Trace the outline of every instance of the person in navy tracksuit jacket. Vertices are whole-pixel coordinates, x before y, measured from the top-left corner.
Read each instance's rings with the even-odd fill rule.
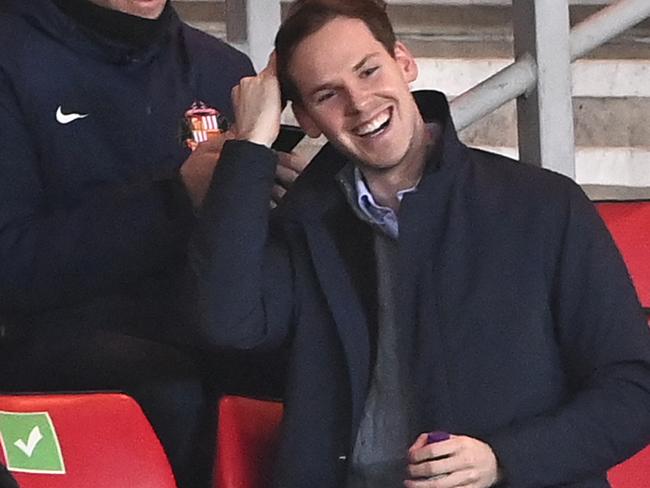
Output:
[[[5,466],[0,465],[0,488],[18,488],[18,484],[15,480],[7,470]]]
[[[175,310],[177,274],[184,264],[187,238],[194,219],[191,202],[198,190],[181,182],[178,171],[191,154],[178,142],[181,117],[194,101],[202,101],[231,118],[230,90],[242,76],[254,74],[249,58],[224,43],[182,23],[170,4],[163,0],[146,3],[142,11],[122,12],[113,9],[113,4],[130,7],[128,2],[96,1],[107,8],[82,0],[4,0],[0,17],[0,352],[0,390],[125,389],[141,403],[165,446],[181,483],[197,476],[189,464],[203,412],[204,395],[196,364],[182,347],[171,347],[150,339],[163,338],[166,326],[183,322]],[[192,161],[208,171],[215,165],[215,148],[197,152]]]

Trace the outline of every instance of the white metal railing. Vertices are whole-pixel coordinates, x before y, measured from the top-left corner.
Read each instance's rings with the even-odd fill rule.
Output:
[[[543,72],[546,67],[538,65],[538,60],[530,53],[524,53],[514,63],[453,100],[451,106],[453,117],[457,128],[463,129],[492,112],[512,99],[533,94],[536,90],[539,78],[538,73]],[[619,0],[600,10],[571,29],[569,40],[571,61],[578,59],[650,16],[650,0]],[[544,114],[541,108],[536,121],[520,119],[520,154],[539,154],[539,159],[531,161],[575,177],[575,163],[572,151],[567,154],[566,147],[574,145],[572,129],[554,127],[552,120],[545,120],[551,124],[549,131],[556,131],[555,137],[544,138]],[[538,129],[538,148],[530,148],[530,141],[521,140],[521,125],[527,123]],[[552,2],[546,0],[537,0],[535,6],[552,8]],[[548,104],[570,102],[570,96],[568,100],[550,100]],[[538,52],[546,46],[537,46]],[[568,117],[572,115],[568,104]],[[566,76],[570,76],[568,64]]]
[[[602,9],[571,29],[571,61],[581,58],[589,52],[612,39],[618,35],[634,26],[650,16],[650,0],[623,0]]]
[[[454,99],[451,103],[453,118],[457,129],[461,130],[488,115],[509,101],[522,95],[526,95],[534,88],[537,77],[537,67],[535,59],[531,54],[525,54],[520,59]]]
[[[265,66],[272,48],[274,39],[281,22],[281,0],[226,0],[226,25],[228,41],[248,54],[255,68],[259,71]]]
[[[537,65],[533,56],[528,54],[521,57],[515,62],[453,100],[451,104],[455,123],[459,131],[489,114],[511,100],[531,92],[534,88],[537,77]],[[619,0],[586,19],[572,28],[570,34],[571,60],[575,61],[650,16],[650,0]]]

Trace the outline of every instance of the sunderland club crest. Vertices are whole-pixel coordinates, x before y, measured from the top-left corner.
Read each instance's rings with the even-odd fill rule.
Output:
[[[183,143],[193,151],[199,143],[206,141],[212,136],[222,133],[228,130],[230,124],[226,117],[214,108],[210,107],[201,101],[195,101],[185,113],[181,125],[181,139]]]

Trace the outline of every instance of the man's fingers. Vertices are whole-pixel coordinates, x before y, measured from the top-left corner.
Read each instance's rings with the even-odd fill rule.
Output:
[[[407,480],[403,483],[406,488],[451,488],[476,486],[477,477],[476,477],[471,470],[462,470],[447,475],[434,478],[428,478]]]
[[[277,184],[275,185],[274,185],[271,192],[271,196],[272,200],[275,204],[279,203],[286,193],[286,189],[281,186],[282,185]]]
[[[281,100],[279,86],[276,78],[263,71],[259,76],[242,78],[237,88],[232,91],[233,105],[237,127],[237,138],[269,147],[277,137],[280,128]]]
[[[277,182],[287,189],[290,187],[299,175],[299,173],[291,168],[286,167],[279,164],[276,169],[276,178]]]
[[[428,435],[427,433],[421,433],[411,447],[410,446],[409,451],[418,449],[423,447],[428,444],[427,443]]]
[[[305,155],[292,152],[288,153],[280,151],[277,151],[279,164],[290,169],[299,174],[306,168],[310,161]]]
[[[414,478],[425,477],[430,477],[442,475],[464,470],[470,468],[470,463],[459,456],[453,456],[416,464],[409,464],[407,467],[407,471],[410,477]]]
[[[305,156],[294,153],[277,152],[278,158],[278,165],[276,171],[276,178],[287,188],[291,185],[304,169],[308,165],[309,161]]]
[[[421,481],[417,478],[429,478],[430,484],[404,484],[412,488],[421,487],[442,488],[462,486],[481,488],[486,488],[493,485],[500,477],[497,460],[489,445],[479,440],[465,436],[454,436],[449,440],[440,442],[409,450],[408,457],[407,475],[411,476],[414,482]]]
[[[216,133],[211,133],[206,141],[200,142],[197,146],[195,150],[196,154],[204,154],[211,153],[217,156],[219,155],[226,141],[234,138],[234,136],[229,130],[228,132]]]
[[[283,197],[286,192],[292,185],[309,162],[305,157],[292,153],[278,152],[278,164],[276,168],[276,187],[282,187],[282,193],[278,188],[274,196],[274,200],[278,201]]]
[[[269,56],[269,60],[266,66],[262,71],[260,74],[264,73],[265,74],[271,76],[277,76],[277,65],[276,54],[274,50]]]
[[[458,441],[453,438],[447,441],[443,441],[433,444],[429,444],[419,448],[411,448],[408,453],[408,459],[409,463],[414,464],[427,461],[436,458],[449,456],[455,453],[459,446]]]

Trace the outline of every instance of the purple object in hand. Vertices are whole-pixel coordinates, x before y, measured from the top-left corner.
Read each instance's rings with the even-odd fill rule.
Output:
[[[427,434],[427,444],[430,444],[439,442],[444,441],[450,439],[450,434],[446,432],[442,431],[434,431]]]
[[[434,431],[427,434],[427,444],[430,444],[445,441],[450,439],[450,434],[446,432],[442,431]],[[447,473],[445,474],[441,474],[430,477],[429,479],[434,480],[438,479],[443,478],[448,475]],[[447,458],[449,456],[440,456],[432,459],[435,460],[433,461]]]

